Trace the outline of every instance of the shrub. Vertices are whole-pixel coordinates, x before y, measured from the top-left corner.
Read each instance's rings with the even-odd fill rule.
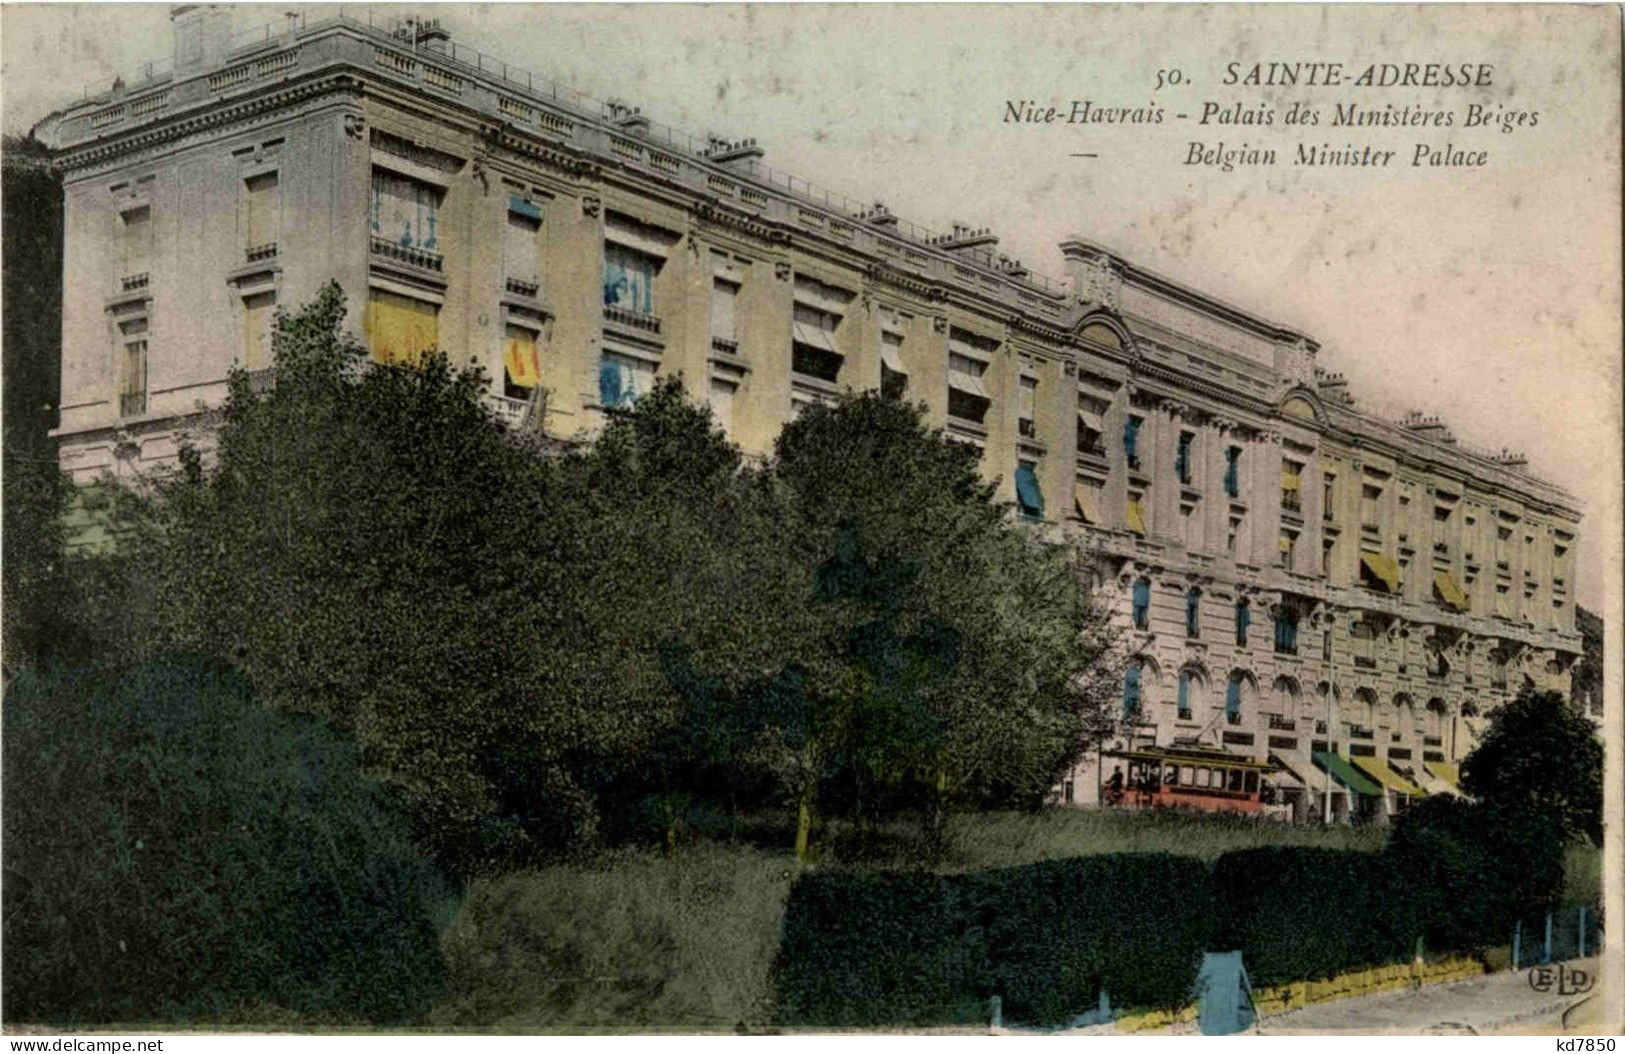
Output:
[[[353,748],[316,721],[277,715],[257,705],[237,676],[199,660],[164,658],[129,675],[59,680],[21,675],[5,696],[5,828],[4,997],[7,1020],[52,1022],[220,1020],[256,1004],[332,1022],[406,1020],[421,1012],[439,992],[443,972],[429,913],[443,888],[406,836],[404,823],[357,770]]]
[[[433,1015],[436,1025],[489,1027],[522,1032],[603,1028],[718,1029],[767,1025],[772,1015],[768,978],[790,881],[790,861],[746,850],[703,847],[670,859],[643,853],[621,853],[590,864],[562,865],[474,881],[443,941],[448,973],[448,999]]]
[[[1033,1024],[1061,1024],[1095,1007],[1102,987],[1118,1006],[1175,1006],[1188,997],[1202,950],[1209,946],[1214,908],[1203,862],[1160,854],[1090,856],[967,875],[818,873],[805,876],[795,885],[787,911],[777,976],[781,1022],[822,1026],[927,1025],[981,1020],[990,995],[999,994],[1010,1019]]]
[[[1221,919],[1217,937],[1219,947],[1242,949],[1252,982],[1257,986],[1328,977],[1351,969],[1411,959],[1421,924],[1413,905],[1416,889],[1383,855],[1340,850],[1282,846],[1243,850],[1224,854],[1215,864],[1214,883]]]

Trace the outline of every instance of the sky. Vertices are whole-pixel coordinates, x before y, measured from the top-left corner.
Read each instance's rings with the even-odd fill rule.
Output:
[[[1441,415],[1465,442],[1525,450],[1533,470],[1576,495],[1583,507],[1579,602],[1599,610],[1619,541],[1621,343],[1619,14],[1609,7],[1185,6],[1133,7],[534,5],[436,6],[433,10],[457,41],[594,97],[637,104],[654,120],[692,132],[756,137],[769,165],[940,231],[957,221],[994,229],[1004,250],[1041,273],[1064,276],[1057,243],[1074,234],[1100,243],[1150,269],[1320,340],[1319,365],[1346,373],[1360,406],[1395,415],[1414,407]],[[171,51],[168,6],[6,5],[0,18],[0,118],[7,134],[23,133],[48,112]],[[1328,127],[1338,104],[1452,115],[1450,127]],[[1394,151],[1388,166],[1294,166],[1297,143]],[[1192,144],[1276,150],[1276,165],[1191,165]],[[1157,123],[1067,123],[1073,100],[1163,117]],[[1269,62],[1298,64],[1300,83],[1289,88],[1224,83]],[[1385,87],[1350,83],[1370,66],[1415,67],[1413,84]],[[1005,121],[1011,102],[1057,105],[1063,119],[1046,125]],[[1412,165],[1417,144],[1484,159],[1475,166]],[[1440,87],[1424,81],[1430,62],[1489,84]],[[244,27],[280,19],[286,7],[240,5],[233,14]],[[1306,84],[1308,63],[1340,63],[1341,85]],[[1285,124],[1294,102],[1318,112],[1314,128]],[[1271,124],[1220,123],[1220,118],[1270,111]],[[1470,105],[1498,120],[1466,128]],[[375,18],[427,10],[376,6]]]

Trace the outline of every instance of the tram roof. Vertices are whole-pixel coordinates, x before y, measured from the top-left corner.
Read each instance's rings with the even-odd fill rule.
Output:
[[[1103,756],[1121,758],[1132,761],[1152,761],[1264,772],[1273,771],[1276,767],[1273,763],[1239,756],[1217,748],[1148,746],[1139,748],[1101,751]]]

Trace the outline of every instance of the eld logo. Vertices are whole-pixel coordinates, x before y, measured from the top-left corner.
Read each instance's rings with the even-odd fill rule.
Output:
[[[1589,991],[1595,985],[1595,978],[1583,969],[1562,964],[1533,967],[1528,972],[1528,982],[1533,990],[1543,993],[1554,991],[1560,995],[1578,995]]]

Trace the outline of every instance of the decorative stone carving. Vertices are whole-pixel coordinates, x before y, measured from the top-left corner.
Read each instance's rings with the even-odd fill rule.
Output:
[[[942,316],[934,316],[932,320],[934,333],[942,334],[946,333],[948,328],[948,323],[946,317]]]
[[[792,273],[792,269],[791,264],[787,261],[777,261],[775,264],[775,278],[782,281],[790,280]]]
[[[1107,256],[1100,254],[1089,256],[1080,261],[1080,266],[1075,272],[1079,287],[1076,291],[1081,301],[1101,303],[1115,312],[1119,308],[1122,280],[1120,274]]]
[[[602,206],[600,198],[595,195],[584,195],[581,200],[581,206],[583,215],[587,217],[596,217],[600,214]]]
[[[364,139],[366,129],[365,121],[362,115],[346,113],[344,117],[344,128],[346,135],[353,139]]]

